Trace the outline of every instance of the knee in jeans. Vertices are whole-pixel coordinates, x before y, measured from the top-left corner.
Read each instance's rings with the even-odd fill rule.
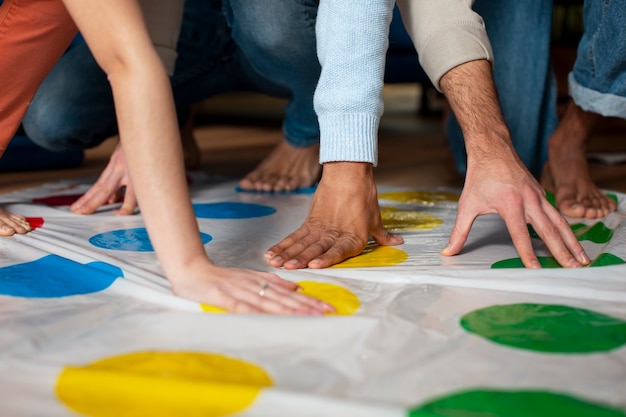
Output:
[[[61,116],[54,115],[49,112],[39,111],[42,109],[30,109],[26,116],[23,120],[22,124],[26,134],[34,143],[46,149],[54,151],[60,151],[74,149],[85,149],[89,145],[78,138],[82,137],[76,133],[76,126],[73,126],[69,119]]]
[[[232,15],[232,22],[236,28],[235,33],[237,43],[245,49],[252,48],[257,52],[277,56],[291,54],[299,55],[304,51],[311,51],[315,54],[315,20],[317,12],[317,0],[298,1],[270,0],[255,3],[245,2],[245,7],[239,4],[242,0],[229,0],[233,7],[231,11]]]

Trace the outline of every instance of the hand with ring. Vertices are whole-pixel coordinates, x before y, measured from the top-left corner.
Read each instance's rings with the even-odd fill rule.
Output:
[[[265,291],[270,287],[270,283],[269,282],[265,282],[261,288],[259,292],[259,296],[262,297],[265,295]]]
[[[173,292],[177,295],[202,303],[222,308],[232,312],[247,313],[263,313],[309,315],[322,315],[336,311],[333,307],[329,304],[298,292],[299,286],[295,283],[281,278],[276,274],[245,269],[220,267],[202,262],[198,266],[191,263],[187,264],[184,271],[179,270],[175,277],[171,279]]]

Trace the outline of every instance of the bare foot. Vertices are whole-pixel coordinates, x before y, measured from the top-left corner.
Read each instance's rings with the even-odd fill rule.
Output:
[[[32,230],[30,225],[26,219],[23,216],[7,212],[4,209],[0,208],[0,236],[11,236],[15,234],[24,234]]]
[[[601,117],[597,114],[584,111],[571,101],[564,116],[549,141],[548,160],[541,177],[541,184],[548,190],[554,193],[557,207],[564,216],[593,219],[604,217],[616,210],[616,203],[602,192],[592,181],[586,156],[586,144],[596,123]]]
[[[239,184],[242,189],[269,192],[291,191],[312,186],[318,180],[321,170],[319,162],[319,145],[302,148],[296,148],[283,141],[250,173],[243,178]]]

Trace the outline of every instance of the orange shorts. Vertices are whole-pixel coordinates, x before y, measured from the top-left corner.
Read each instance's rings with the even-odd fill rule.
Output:
[[[0,6],[0,157],[18,128],[31,100],[40,84],[66,49],[77,32],[75,25],[61,0],[5,0]]]

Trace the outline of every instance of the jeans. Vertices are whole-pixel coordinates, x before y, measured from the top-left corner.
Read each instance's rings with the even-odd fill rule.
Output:
[[[622,0],[586,0],[584,7],[584,33],[578,47],[577,56],[573,70],[569,75],[569,93],[576,104],[584,110],[600,114],[605,116],[626,118],[626,3]]]
[[[178,57],[174,73],[171,78],[174,98],[182,125],[186,108],[191,104],[224,92],[239,91],[255,91],[278,97],[289,98],[283,128],[285,138],[292,146],[303,147],[319,143],[319,128],[313,106],[313,93],[321,70],[317,60],[314,27],[318,0],[266,0],[252,2],[248,0],[187,0],[177,49]],[[38,145],[50,150],[83,149],[97,146],[107,138],[118,133],[112,93],[105,74],[97,65],[86,45],[82,44],[73,48],[65,54],[40,87],[23,122],[26,133]]]
[[[494,54],[494,79],[501,107],[515,147],[521,159],[533,175],[539,176],[547,157],[547,143],[558,122],[556,109],[557,101],[556,83],[550,65],[550,44],[552,9],[552,2],[543,0],[476,0],[474,8],[483,17]],[[449,117],[445,131],[454,156],[457,170],[463,175],[467,169],[467,157],[462,132],[455,117]]]

